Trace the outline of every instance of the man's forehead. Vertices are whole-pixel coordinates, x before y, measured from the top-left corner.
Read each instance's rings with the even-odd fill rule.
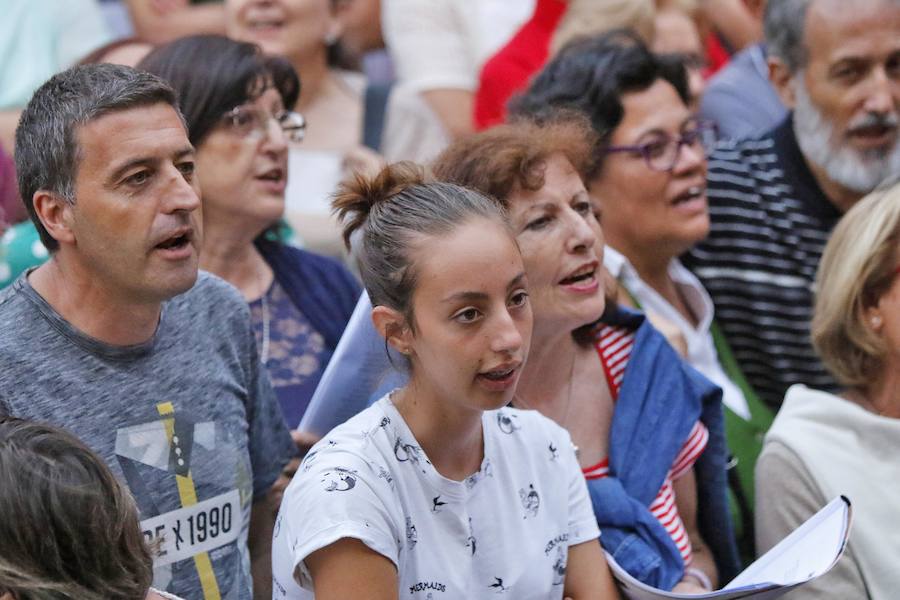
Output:
[[[107,112],[79,127],[76,134],[82,161],[89,161],[93,158],[109,164],[110,168],[115,168],[114,164],[125,162],[141,155],[154,156],[168,156],[177,153],[190,146],[183,122],[173,106],[165,103],[157,103]]]
[[[886,38],[894,43],[895,48],[900,47],[900,2],[896,0],[814,0],[811,4],[806,18],[805,37],[806,46],[812,54],[823,52],[820,56],[839,59],[844,56],[864,56],[871,53],[875,48],[877,38]]]

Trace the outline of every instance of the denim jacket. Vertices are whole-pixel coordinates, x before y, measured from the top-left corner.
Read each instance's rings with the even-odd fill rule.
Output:
[[[683,578],[684,566],[679,550],[671,538],[649,509],[684,441],[699,417],[709,431],[709,442],[694,467],[698,490],[698,520],[700,533],[714,555],[720,582],[727,582],[739,572],[739,562],[727,498],[726,460],[728,454],[724,434],[721,390],[685,363],[642,314],[623,309],[616,309],[603,316],[603,322],[636,330],[634,346],[624,374],[609,433],[609,477],[587,481],[604,548],[623,568],[643,583],[669,591]]]

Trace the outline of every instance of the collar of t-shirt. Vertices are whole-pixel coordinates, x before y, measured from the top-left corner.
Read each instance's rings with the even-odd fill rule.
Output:
[[[787,118],[770,133],[773,140],[775,152],[779,156],[784,172],[784,176],[792,185],[795,198],[806,206],[809,213],[826,223],[835,223],[842,215],[841,211],[831,202],[820,187],[808,165],[798,144],[794,130],[792,112]]]
[[[641,304],[643,309],[650,310],[659,314],[667,319],[675,321],[679,328],[687,338],[708,334],[714,312],[712,300],[697,278],[691,273],[676,258],[671,261],[668,268],[668,274],[684,294],[684,299],[698,320],[698,324],[695,328],[666,300],[657,292],[644,282],[636,270],[625,256],[607,244],[604,249],[604,265],[613,277],[622,283],[629,292],[633,294]]]
[[[421,472],[433,488],[450,498],[463,502],[474,495],[484,486],[477,484],[492,472],[491,460],[496,460],[496,450],[492,433],[495,428],[490,426],[491,420],[496,418],[496,411],[485,411],[482,416],[484,454],[481,465],[479,470],[459,482],[445,477],[439,473],[429,461],[424,461]],[[376,401],[385,415],[389,418],[401,440],[421,448],[406,422],[391,400],[393,392]]]
[[[160,333],[166,310],[167,303],[163,303],[162,311],[157,329],[152,337],[148,340],[139,344],[122,346],[112,345],[92,337],[79,330],[63,318],[32,286],[28,278],[29,274],[37,267],[32,267],[18,278],[13,284],[17,292],[21,293],[35,308],[51,327],[67,340],[85,351],[104,359],[123,361],[131,360],[148,355],[153,351]]]

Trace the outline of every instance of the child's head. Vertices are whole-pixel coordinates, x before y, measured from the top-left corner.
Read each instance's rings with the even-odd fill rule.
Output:
[[[131,497],[122,488],[102,460],[71,434],[50,426],[8,417],[0,417],[0,599],[31,600],[145,600],[152,580],[152,559],[140,530],[137,510]]]
[[[532,323],[522,259],[499,204],[474,191],[456,185],[430,181],[421,169],[407,162],[387,167],[373,179],[359,178],[343,187],[334,202],[335,210],[345,223],[345,241],[358,231],[357,254],[361,275],[373,305],[373,322],[387,342],[410,359],[414,385],[427,386],[440,397],[455,398],[471,408],[491,409],[509,402],[528,349]]]

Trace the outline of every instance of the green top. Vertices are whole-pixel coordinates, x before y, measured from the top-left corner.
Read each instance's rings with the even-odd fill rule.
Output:
[[[37,231],[31,221],[26,221],[10,228],[0,238],[0,290],[11,283],[23,272],[31,267],[43,264],[49,257],[49,253],[41,242]]]

